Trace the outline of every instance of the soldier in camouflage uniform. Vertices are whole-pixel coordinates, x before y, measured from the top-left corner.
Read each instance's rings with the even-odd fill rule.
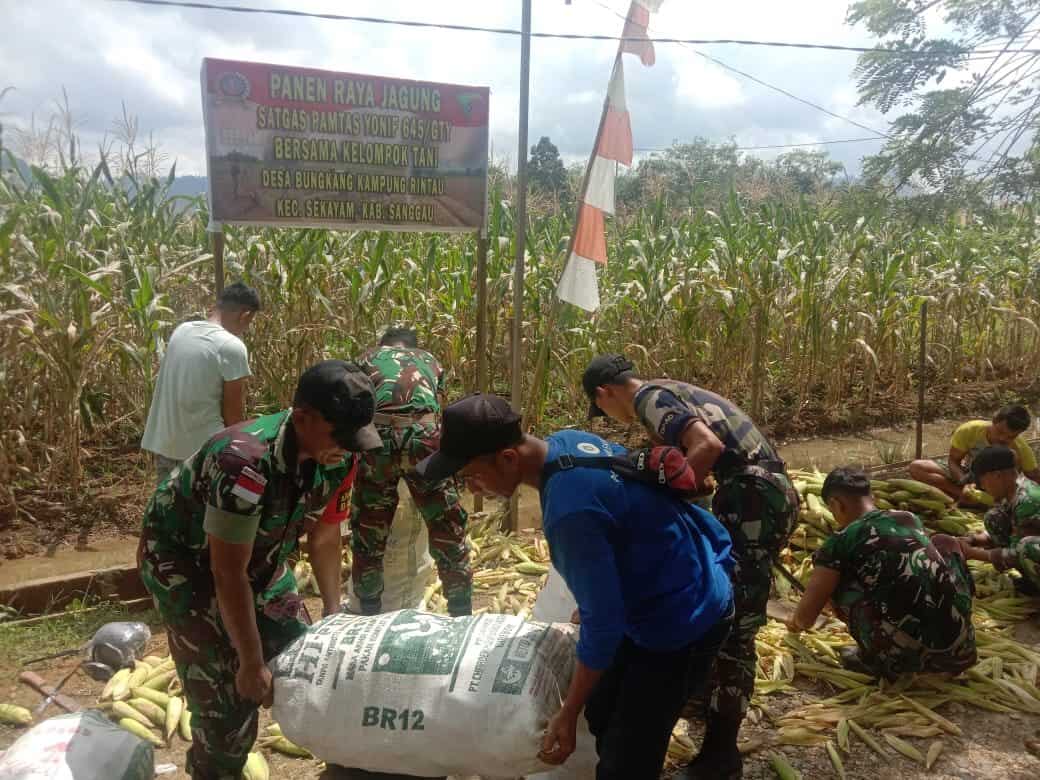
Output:
[[[831,472],[823,484],[822,497],[841,529],[828,538],[813,557],[814,571],[788,628],[796,632],[810,628],[829,601],[858,645],[858,652],[842,652],[846,666],[894,681],[901,674],[924,672],[959,674],[974,665],[978,660],[971,614],[974,585],[959,543],[950,536],[936,535],[929,539],[920,520],[910,512],[880,510],[874,505],[867,476],[860,470],[840,468]]]
[[[772,584],[772,565],[794,528],[798,510],[798,497],[773,446],[744,412],[729,400],[694,385],[665,379],[646,381],[636,376],[634,365],[622,355],[612,354],[596,357],[584,372],[583,387],[591,402],[590,417],[605,415],[626,422],[640,421],[656,443],[682,447],[698,479],[713,473],[717,486],[711,509],[732,537],[735,564],[732,576],[736,609],[735,628],[718,654],[715,679],[708,706],[706,732],[700,753],[688,770],[690,777],[729,778],[742,776],[742,760],[737,747],[737,736],[753,692],[757,657],[754,638],[766,621],[766,607]]]
[[[1040,595],[1040,485],[1018,473],[1015,452],[1008,447],[989,447],[979,452],[973,463],[973,470],[980,486],[998,502],[985,516],[986,531],[965,539],[965,552],[970,558],[991,563],[1001,572],[1014,567],[1023,577],[1016,581],[1016,588],[1028,595]]]
[[[431,554],[435,560],[451,616],[469,615],[472,610],[472,574],[466,537],[467,515],[461,504],[454,481],[431,482],[418,476],[414,466],[437,449],[439,438],[439,394],[443,391],[444,371],[432,354],[418,348],[415,331],[404,328],[388,329],[378,345],[359,360],[376,389],[376,413],[374,422],[382,438],[382,450],[365,454],[361,462],[354,492],[354,506],[351,515],[352,583],[364,614],[379,614],[383,589],[383,559],[398,500],[398,481],[403,478],[428,528]]]
[[[168,641],[190,710],[193,741],[186,766],[195,780],[237,780],[256,736],[258,705],[270,699],[271,674],[265,663],[306,630],[293,573],[286,563],[306,529],[312,549],[323,539],[339,545],[339,527],[314,523],[351,465],[347,453],[381,446],[378,434],[371,425],[375,392],[357,365],[326,360],[303,373],[291,409],[234,425],[216,434],[161,482],[144,511],[141,551],[141,575],[166,626]],[[331,598],[338,603],[338,586]]]

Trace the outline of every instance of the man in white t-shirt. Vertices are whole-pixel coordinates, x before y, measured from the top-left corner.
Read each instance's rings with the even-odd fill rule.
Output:
[[[224,289],[208,319],[183,323],[174,330],[162,359],[141,447],[155,456],[157,480],[160,484],[179,463],[190,456],[215,433],[244,419],[245,381],[251,375],[247,349],[240,339],[261,307],[258,291],[237,281]]]

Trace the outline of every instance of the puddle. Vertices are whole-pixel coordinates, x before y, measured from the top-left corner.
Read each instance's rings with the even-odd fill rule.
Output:
[[[850,435],[816,437],[779,443],[780,456],[793,468],[817,468],[824,473],[838,466],[878,467],[915,459],[916,429],[914,422],[904,426],[872,429]],[[942,420],[926,423],[923,427],[923,452],[925,457],[945,455],[948,451],[950,438],[958,425],[966,420]]]

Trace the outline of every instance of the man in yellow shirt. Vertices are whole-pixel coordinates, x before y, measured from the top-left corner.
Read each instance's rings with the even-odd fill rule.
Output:
[[[1033,481],[1040,481],[1040,472],[1036,456],[1028,444],[1021,436],[1030,426],[1031,420],[1029,411],[1022,405],[1009,405],[1000,409],[990,422],[983,420],[972,420],[958,427],[952,437],[947,464],[943,464],[930,460],[916,460],[910,466],[909,471],[912,478],[939,488],[953,498],[961,500],[965,486],[974,483],[970,463],[978,452],[989,446],[1003,446],[1011,448],[1015,452],[1018,469]]]

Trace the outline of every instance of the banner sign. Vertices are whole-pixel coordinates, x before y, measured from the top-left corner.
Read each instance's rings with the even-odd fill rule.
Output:
[[[487,188],[489,88],[452,85],[204,58],[201,76],[212,221],[219,223],[306,227],[416,231],[479,231],[484,224]]]

